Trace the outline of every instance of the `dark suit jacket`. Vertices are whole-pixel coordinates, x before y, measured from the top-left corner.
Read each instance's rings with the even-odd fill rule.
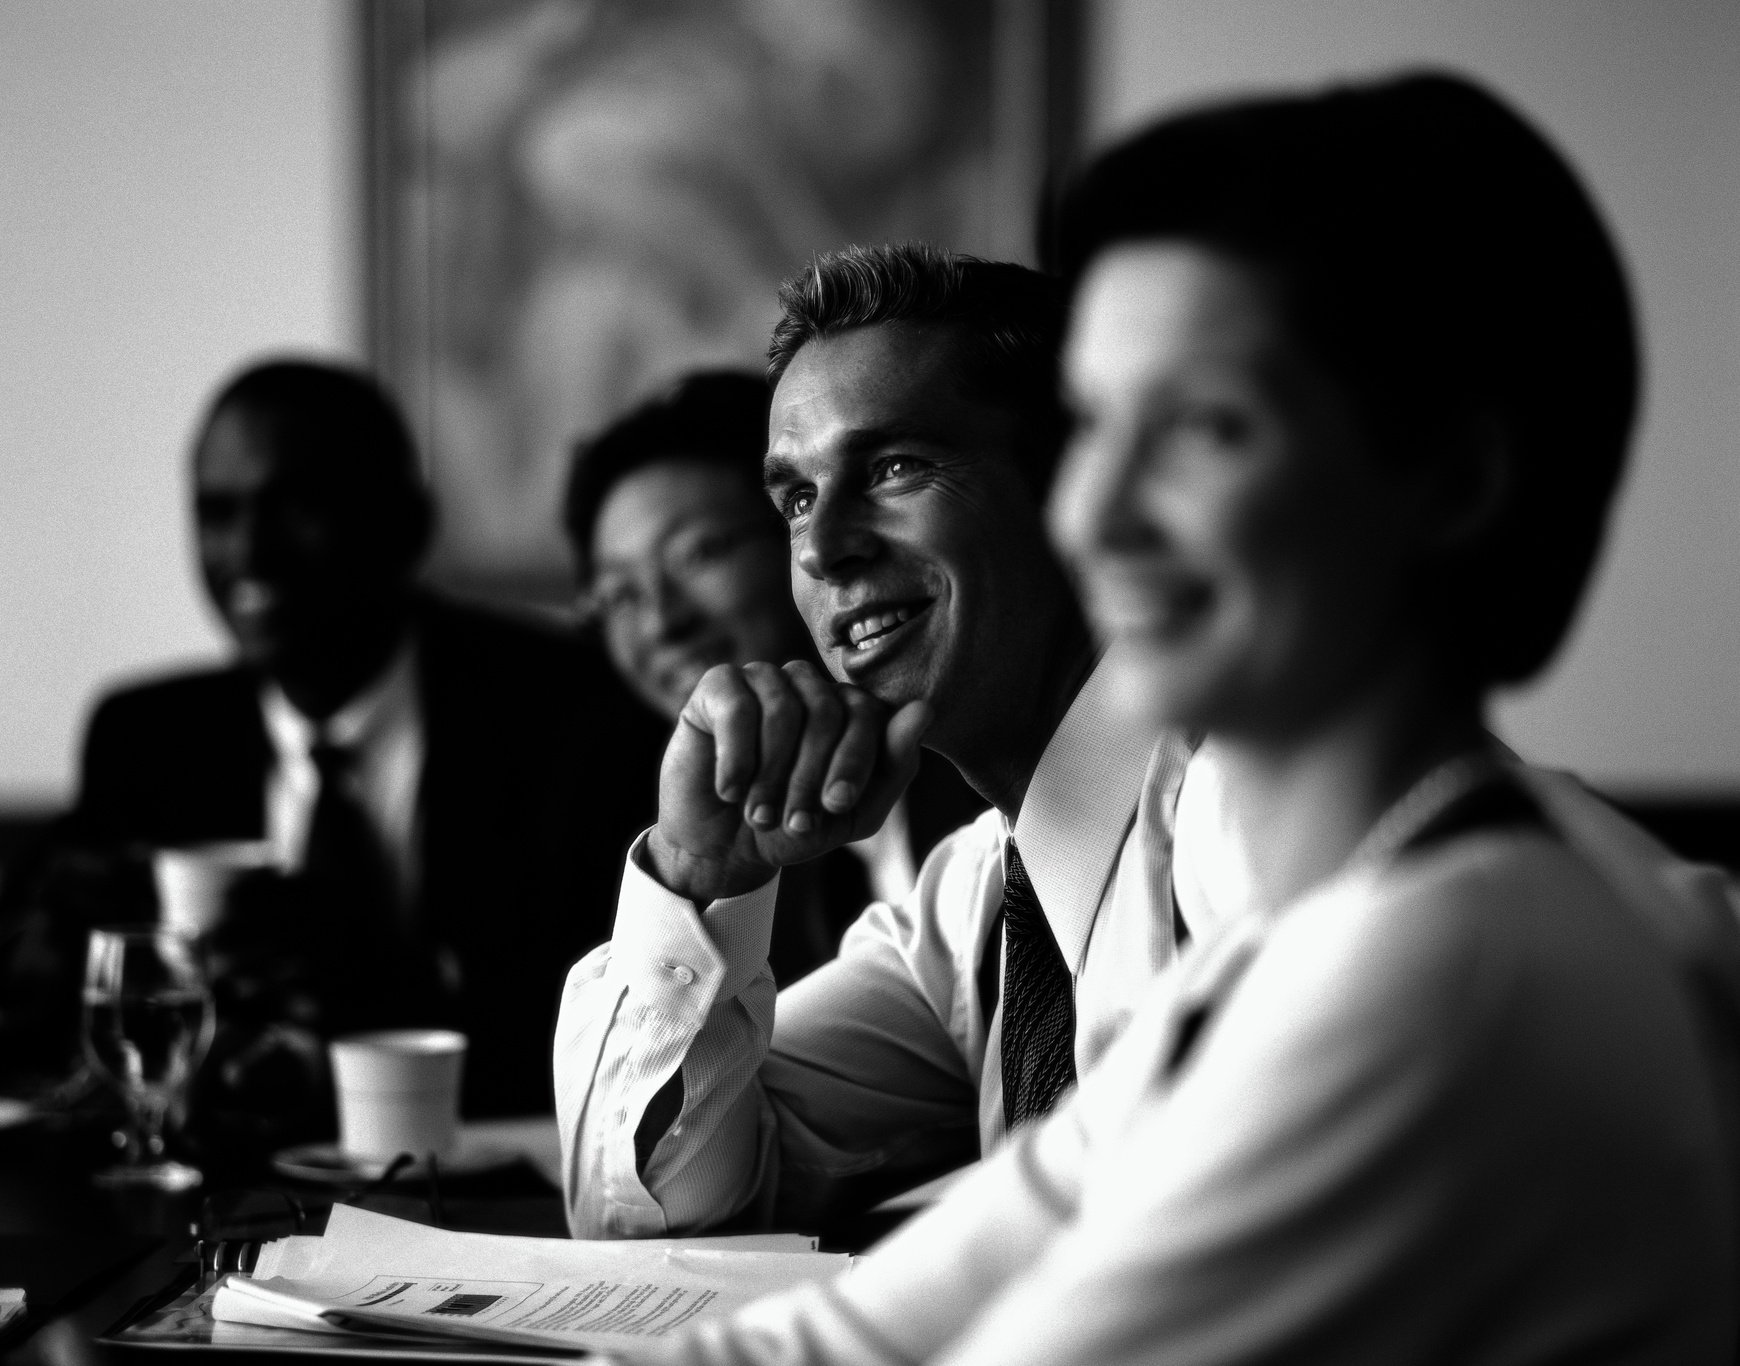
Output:
[[[600,654],[572,639],[478,610],[427,597],[419,606],[415,624],[426,749],[420,794],[421,861],[415,922],[429,944],[449,948],[461,971],[461,986],[444,1019],[469,1035],[463,1106],[471,1114],[532,1113],[551,1109],[550,1048],[560,988],[569,965],[609,934],[624,851],[635,834],[654,819],[663,729],[630,698]],[[173,677],[116,692],[100,703],[88,731],[79,804],[69,824],[82,841],[164,845],[263,836],[265,782],[272,755],[258,701],[259,677],[234,667]]]

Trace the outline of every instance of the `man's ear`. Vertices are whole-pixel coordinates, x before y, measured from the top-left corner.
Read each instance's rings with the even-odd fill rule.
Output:
[[[1509,427],[1496,413],[1485,409],[1459,415],[1439,439],[1422,484],[1419,527],[1423,544],[1434,551],[1454,551],[1480,538],[1497,522],[1509,500],[1514,482],[1514,444]]]

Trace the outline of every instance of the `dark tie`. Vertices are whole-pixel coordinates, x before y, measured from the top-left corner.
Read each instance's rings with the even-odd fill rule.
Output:
[[[307,908],[309,930],[323,946],[320,967],[325,984],[320,990],[326,1028],[334,1031],[444,1022],[454,988],[443,971],[439,948],[416,933],[402,908],[387,847],[349,779],[355,764],[355,752],[323,741],[310,750],[321,781],[310,824],[302,874],[313,900]]]
[[[322,891],[367,916],[390,918],[394,902],[394,881],[386,850],[374,824],[352,788],[350,777],[355,765],[355,751],[323,741],[312,746],[310,755],[319,776],[319,787],[310,822],[303,871]]]
[[[1076,1081],[1073,1054],[1074,1018],[1072,980],[1012,838],[1006,848],[1006,873],[1002,912],[1005,940],[1005,973],[1001,1046],[1004,1111],[1008,1129],[1049,1112],[1060,1094]]]

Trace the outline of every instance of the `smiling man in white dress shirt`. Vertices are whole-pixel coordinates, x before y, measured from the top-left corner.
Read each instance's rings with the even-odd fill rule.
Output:
[[[1021,1067],[1006,1068],[1010,1030],[1003,932],[1006,858],[1012,837],[1044,915],[1051,1029],[1020,1056],[1048,1055],[1019,1113],[1036,1114],[1107,1045],[1176,939],[1168,910],[1156,914],[1153,887],[1165,888],[1165,835],[1141,799],[1154,736],[1111,723],[1105,680],[1078,609],[1043,534],[1039,507],[1061,440],[1054,374],[1061,319],[1053,283],[1031,271],[917,248],[883,248],[827,256],[787,285],[775,340],[767,488],[791,530],[793,592],[828,672],[808,664],[721,666],[706,674],[684,711],[664,761],[658,824],[631,851],[612,942],[584,959],[569,976],[554,1059],[571,1228],[578,1236],[643,1236],[746,1220],[813,1225],[998,1143],[1009,1126],[1004,1073],[1028,1090]],[[847,934],[839,957],[777,997],[765,964],[779,871],[874,829],[910,774],[920,742],[951,760],[994,809],[940,844],[901,904],[873,904]],[[1150,789],[1165,794],[1182,766],[1181,746],[1162,748]]]

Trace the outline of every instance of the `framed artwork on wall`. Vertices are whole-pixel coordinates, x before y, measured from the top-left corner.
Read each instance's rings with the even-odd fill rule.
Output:
[[[442,509],[432,575],[450,589],[508,601],[562,603],[572,586],[557,513],[573,442],[692,367],[761,364],[780,282],[819,252],[847,244],[919,239],[993,258],[1031,260],[1041,183],[1074,147],[1079,33],[1070,0],[375,0],[365,6],[370,347],[379,372],[406,403]]]

